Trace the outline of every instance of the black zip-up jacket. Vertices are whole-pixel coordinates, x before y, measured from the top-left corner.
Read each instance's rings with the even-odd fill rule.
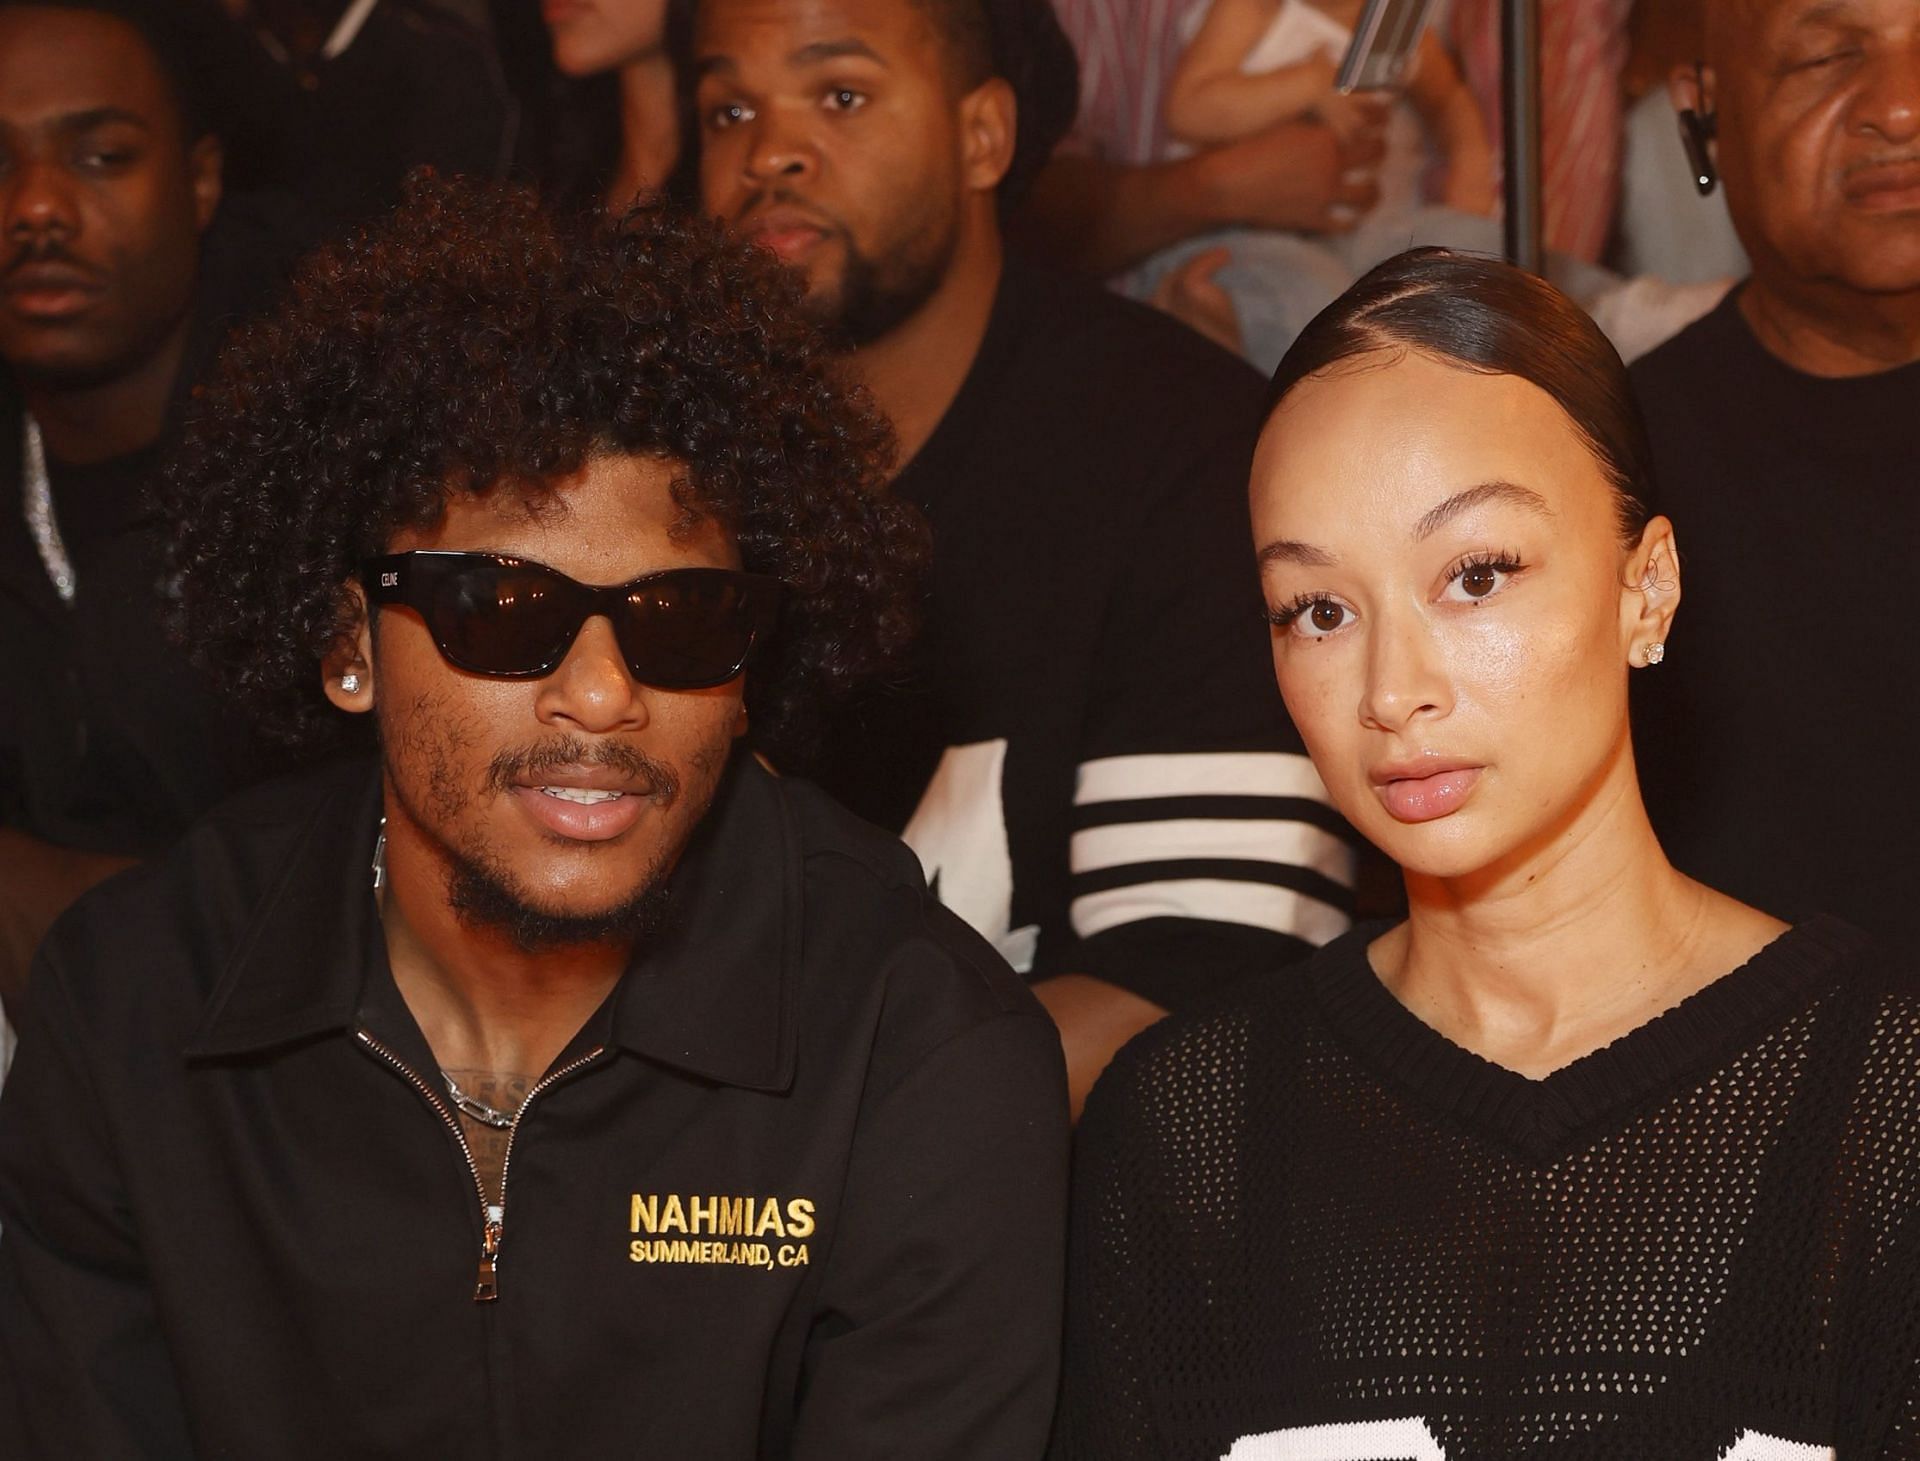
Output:
[[[393,983],[368,873],[380,803],[371,767],[346,765],[251,792],[204,820],[171,855],[98,889],[59,923],[40,955],[26,1031],[0,1107],[0,1448],[8,1458],[674,1458],[1036,1457],[1043,1451],[1057,1372],[1067,1132],[1058,1036],[1029,993],[989,948],[928,896],[911,854],[805,787],[739,757],[675,876],[678,915],[535,1089],[514,1132],[496,1245],[429,1049]]]

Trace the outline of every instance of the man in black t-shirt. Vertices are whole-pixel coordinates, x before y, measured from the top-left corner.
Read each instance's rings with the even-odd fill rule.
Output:
[[[1352,856],[1275,690],[1252,569],[1244,496],[1262,384],[1243,364],[1150,310],[1003,259],[999,210],[1046,155],[1073,108],[1041,79],[1068,50],[1045,0],[836,0],[801,8],[753,0],[703,0],[694,27],[706,206],[804,272],[813,311],[853,346],[852,368],[895,422],[903,465],[893,483],[932,523],[934,578],[919,687],[863,706],[837,729],[823,781],[858,811],[905,831],[940,894],[1032,979],[1062,1029],[1076,1100],[1126,1037],[1235,973],[1275,967],[1345,928]]]
[[[212,244],[221,194],[221,145],[192,80],[192,38],[175,24],[172,4],[121,0],[0,0],[0,440],[0,652],[8,677],[0,696],[0,993],[17,1009],[28,958],[51,919],[92,882],[168,840],[233,782],[241,749],[213,713],[202,681],[164,637],[157,525],[150,499],[167,429],[226,318],[272,267],[272,252],[241,217],[230,216]]]
[[[1914,888],[1920,884],[1920,799],[1908,764],[1920,705],[1914,673],[1911,591],[1920,527],[1920,78],[1911,61],[1920,40],[1920,11],[1910,4],[1834,6],[1815,0],[1720,0],[1709,8],[1708,65],[1676,74],[1675,99],[1718,136],[1711,153],[1753,273],[1718,310],[1634,366],[1633,379],[1648,423],[1662,511],[1671,516],[1686,567],[1686,601],[1665,668],[1638,681],[1637,749],[1656,826],[1677,864],[1710,884],[1784,917],[1831,910],[1891,939],[1920,932]]]

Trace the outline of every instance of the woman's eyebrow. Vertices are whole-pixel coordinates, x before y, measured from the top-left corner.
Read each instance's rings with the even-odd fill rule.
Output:
[[[1531,489],[1515,483],[1504,481],[1489,481],[1460,491],[1428,511],[1413,527],[1411,536],[1416,541],[1425,539],[1462,513],[1489,501],[1504,501],[1547,517],[1556,515],[1544,497]]]
[[[1293,540],[1276,540],[1265,545],[1258,551],[1257,560],[1261,566],[1275,562],[1286,562],[1309,566],[1326,567],[1335,564],[1335,556],[1325,550],[1309,544]]]

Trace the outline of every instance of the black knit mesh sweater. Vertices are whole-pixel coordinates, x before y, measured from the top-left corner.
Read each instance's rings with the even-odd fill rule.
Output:
[[[1453,1045],[1399,1005],[1367,965],[1368,928],[1328,946],[1294,979],[1247,985],[1207,1012],[1166,1022],[1131,1044],[1095,1091],[1080,1132],[1065,1377],[1056,1460],[1431,1461],[1524,1456],[1754,1461],[1920,1456],[1920,990],[1845,924],[1813,920],[1661,1017],[1541,1081],[1527,1080]]]

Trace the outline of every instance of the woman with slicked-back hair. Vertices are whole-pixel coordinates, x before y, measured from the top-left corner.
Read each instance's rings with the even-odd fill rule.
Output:
[[[1498,262],[1424,249],[1389,260],[1314,320],[1278,369],[1252,474],[1253,538],[1282,694],[1338,810],[1403,868],[1409,913],[1331,943],[1293,979],[1260,981],[1136,1039],[1094,1091],[1080,1132],[1064,1399],[1054,1446],[1060,1461],[1452,1461],[1496,1457],[1762,1461],[1920,1457],[1920,999],[1908,958],[1827,917],[1787,926],[1687,878],[1665,859],[1640,800],[1628,714],[1629,676],[1688,672],[1664,647],[1680,601],[1679,527],[1647,510],[1647,448],[1620,361],[1589,319],[1547,284]]]

